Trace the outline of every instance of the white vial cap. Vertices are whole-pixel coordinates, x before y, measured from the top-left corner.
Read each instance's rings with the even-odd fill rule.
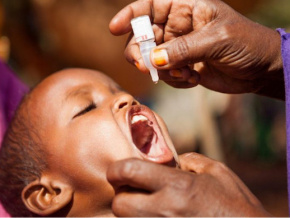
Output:
[[[154,33],[152,27],[150,19],[148,15],[144,15],[133,19],[131,21],[131,25],[134,33],[135,39],[137,43],[143,41],[154,39],[155,39]]]

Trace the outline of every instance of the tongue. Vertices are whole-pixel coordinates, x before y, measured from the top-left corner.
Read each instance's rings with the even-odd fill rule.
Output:
[[[146,154],[149,147],[150,149],[150,146],[148,146],[151,142],[153,138],[154,134],[154,131],[152,127],[148,124],[150,122],[148,121],[139,121],[133,124],[132,123],[131,129],[133,141],[134,143],[137,147],[139,149],[145,153],[146,151]]]

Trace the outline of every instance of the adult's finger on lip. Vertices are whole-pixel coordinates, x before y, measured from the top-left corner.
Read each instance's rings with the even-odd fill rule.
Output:
[[[119,187],[127,185],[132,187],[141,189],[152,192],[160,189],[164,187],[170,178],[168,177],[174,176],[179,170],[158,164],[150,162],[132,158],[133,159],[128,159],[119,161],[114,163],[108,168],[107,175],[107,179],[113,186],[116,191]]]

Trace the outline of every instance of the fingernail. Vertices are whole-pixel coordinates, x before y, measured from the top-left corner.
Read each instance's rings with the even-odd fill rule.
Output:
[[[182,77],[182,72],[179,70],[170,70],[169,74],[171,75],[169,76],[176,77]]]
[[[136,67],[140,70],[140,66],[139,62],[135,61],[134,63]]]
[[[168,64],[168,55],[166,50],[164,49],[157,49],[153,51],[153,60],[155,64],[155,65],[159,66],[163,66],[167,64]]]

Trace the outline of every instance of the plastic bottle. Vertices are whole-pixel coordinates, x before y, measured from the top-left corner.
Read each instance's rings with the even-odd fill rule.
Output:
[[[159,78],[158,74],[157,69],[152,66],[150,59],[150,53],[153,48],[156,47],[155,38],[150,19],[148,15],[144,15],[133,19],[131,20],[131,24],[134,34],[136,42],[139,43],[140,50],[145,66],[149,69],[150,73],[152,79],[155,84],[158,83]]]

